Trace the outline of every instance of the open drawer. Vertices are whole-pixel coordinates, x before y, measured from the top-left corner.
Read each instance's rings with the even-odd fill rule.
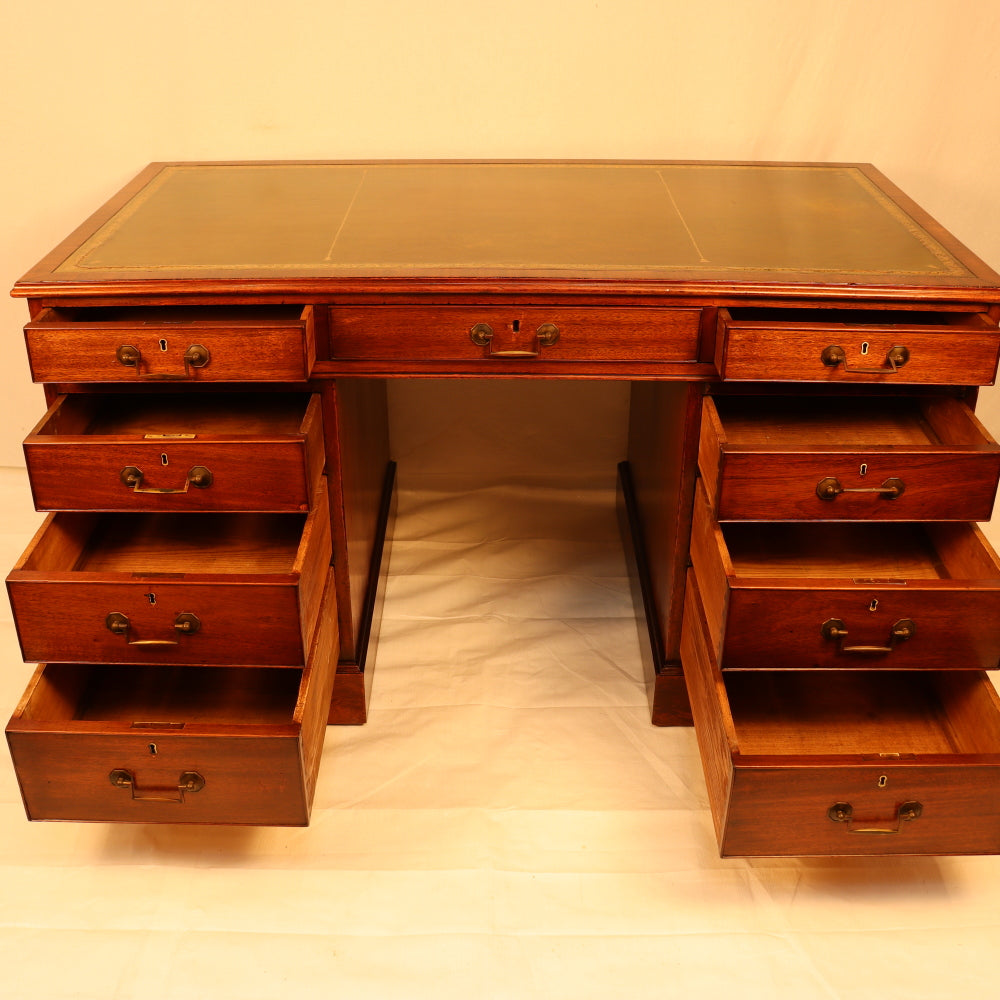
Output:
[[[810,381],[887,384],[982,385],[994,383],[1000,349],[1000,331],[985,313],[895,310],[763,308],[719,309],[716,362],[719,373],[727,381]]]
[[[964,402],[945,396],[765,396],[740,394],[704,398],[698,466],[717,520],[878,520],[901,521],[940,520],[990,520],[1000,472],[1000,447]]]
[[[195,393],[84,393],[59,396],[23,444],[36,510],[179,511],[212,510],[287,511],[307,510],[325,462],[319,395],[306,393],[232,393],[211,391]]]
[[[191,306],[80,308],[46,308],[24,328],[30,367],[34,382],[81,383],[132,382],[139,384],[168,381],[195,382],[291,382],[307,380],[315,362],[316,348],[312,306]]]
[[[306,825],[313,797],[339,649],[335,608],[327,607],[304,670],[267,668],[230,669],[163,666],[94,666],[75,664],[40,664],[6,729],[28,818],[117,822]],[[334,590],[331,583],[326,600],[332,602]]]
[[[795,672],[722,674],[713,655],[695,581],[689,577],[680,650],[721,854],[727,856],[906,854],[971,854],[1000,852],[1000,705],[996,690],[984,672]]]
[[[316,623],[331,556],[331,536],[325,480],[322,476],[309,514],[125,513],[112,514],[58,513],[49,516],[6,580],[24,660],[65,663],[144,663],[194,665],[250,665],[303,666]]]
[[[995,669],[1000,658],[1000,561],[974,523],[891,524],[838,522],[732,523],[720,525],[713,519],[703,484],[696,489],[690,558],[704,599],[712,644],[724,669],[888,668],[903,669]]]

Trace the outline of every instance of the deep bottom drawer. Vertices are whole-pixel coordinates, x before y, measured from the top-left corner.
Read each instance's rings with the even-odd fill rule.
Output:
[[[7,735],[28,817],[33,820],[278,825],[306,825],[312,802],[339,648],[331,575],[321,623],[305,669],[142,666],[101,666],[74,664],[43,664],[38,668],[8,726]]]
[[[985,673],[977,671],[869,672],[769,672],[723,675],[710,649],[696,582],[690,574],[682,635],[682,656],[721,854],[727,856],[1000,853],[1000,699]]]

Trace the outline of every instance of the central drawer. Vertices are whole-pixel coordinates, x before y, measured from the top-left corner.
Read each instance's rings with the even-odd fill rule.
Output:
[[[487,361],[491,359],[508,362],[536,358],[542,362],[695,362],[698,358],[700,309],[646,306],[573,307],[563,306],[402,306],[390,305],[364,306],[338,305],[330,310],[331,355],[334,359]]]
[[[1000,699],[985,673],[977,671],[876,672],[767,672],[723,675],[713,654],[695,579],[689,576],[683,623],[681,653],[720,851],[723,856],[773,856],[996,853],[1000,848]]]
[[[306,393],[87,393],[59,396],[23,444],[36,510],[79,510],[188,511],[207,510],[292,511],[307,510],[325,462],[320,396]]]
[[[28,818],[116,822],[306,825],[314,793],[338,657],[337,620],[331,576],[323,615],[305,669],[40,664],[6,730]]]
[[[121,513],[117,514],[59,513],[50,515],[8,577],[7,584],[24,660],[49,662],[302,666],[317,622],[323,588],[331,558],[330,520],[325,481],[321,479],[310,514]]]
[[[1000,561],[975,524],[749,523],[718,524],[713,519],[703,484],[696,491],[690,558],[704,599],[713,647],[725,669],[812,668],[995,669],[1000,655]]]

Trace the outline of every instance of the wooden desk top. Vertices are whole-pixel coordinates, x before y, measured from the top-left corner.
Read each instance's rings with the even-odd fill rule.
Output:
[[[870,166],[856,164],[377,162],[373,163],[283,163],[153,164],[17,284],[13,295],[85,295],[162,290],[216,293],[251,282],[261,292],[370,287],[373,280],[407,285],[510,290],[533,282],[650,283],[682,294],[766,286],[770,289],[902,289],[940,298],[942,290],[990,289],[995,300],[1000,279]]]

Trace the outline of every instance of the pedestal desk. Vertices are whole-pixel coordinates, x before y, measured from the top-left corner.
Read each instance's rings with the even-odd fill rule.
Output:
[[[51,514],[6,581],[25,660],[41,662],[6,731],[30,819],[260,824],[307,823],[326,723],[364,723],[392,519],[393,473],[384,396],[387,378],[625,379],[632,383],[627,455],[622,455],[620,505],[646,643],[653,724],[695,724],[721,851],[728,854],[987,853],[1000,849],[1000,703],[987,675],[1000,657],[1000,563],[973,522],[989,519],[1000,473],[1000,449],[974,415],[977,387],[994,382],[1000,346],[1000,278],[869,165],[648,162],[153,163],[16,284],[31,313],[25,332],[31,370],[51,405],[24,444],[35,504]]]

